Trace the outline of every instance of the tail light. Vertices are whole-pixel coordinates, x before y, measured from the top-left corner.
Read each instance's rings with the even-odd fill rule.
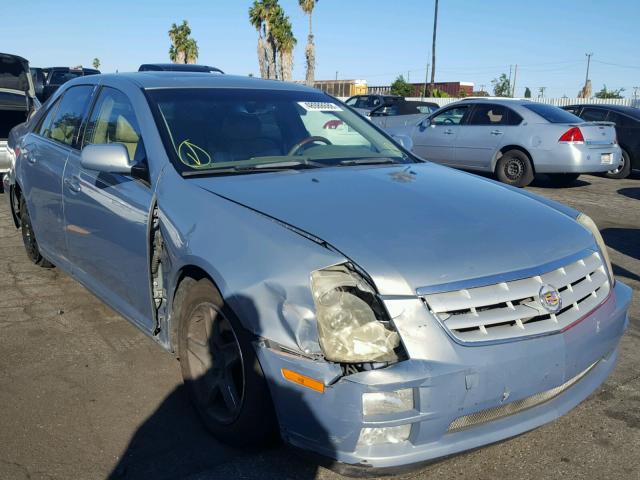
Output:
[[[558,142],[573,143],[584,143],[584,138],[580,128],[576,127],[572,127],[564,133],[559,139]]]

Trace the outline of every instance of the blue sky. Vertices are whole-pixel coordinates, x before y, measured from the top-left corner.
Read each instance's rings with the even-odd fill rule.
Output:
[[[515,95],[523,95],[525,85],[535,91],[544,85],[546,96],[576,95],[584,80],[586,65],[585,52],[593,52],[590,76],[596,91],[606,83],[609,88],[625,87],[625,96],[632,95],[634,86],[640,86],[640,27],[640,0],[440,0],[436,81],[470,81],[489,89],[491,80],[503,72],[509,74],[509,64],[519,64]],[[4,0],[1,13],[0,50],[23,55],[35,66],[90,64],[94,57],[101,58],[103,72],[136,70],[140,63],[167,61],[169,44],[167,31],[172,23],[187,19],[200,48],[199,63],[215,65],[230,73],[244,74],[257,73],[256,32],[248,23],[249,0],[106,0],[99,2],[91,0]],[[409,75],[411,81],[422,81],[430,58],[434,0],[319,0],[314,17],[314,31],[316,38],[318,79],[344,78],[364,78],[371,85],[388,84],[399,74]],[[307,19],[299,9],[297,0],[279,0],[292,20],[298,44],[295,54],[294,79],[304,78],[304,48],[307,32]]]

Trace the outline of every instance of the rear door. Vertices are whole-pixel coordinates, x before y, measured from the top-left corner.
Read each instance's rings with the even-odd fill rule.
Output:
[[[444,109],[435,115],[427,122],[423,122],[414,129],[412,137],[414,145],[413,151],[419,156],[425,159],[439,163],[452,165],[454,161],[454,147],[457,135],[464,124],[467,115],[470,108],[468,104],[448,107]]]
[[[148,223],[153,192],[147,182],[124,174],[98,172],[82,167],[80,161],[81,151],[75,151],[70,154],[65,175],[65,199],[64,208],[69,256],[79,278],[111,303],[121,312],[149,331],[155,327],[151,307],[148,258]],[[84,144],[123,143],[127,148],[132,164],[146,163],[146,155],[134,108],[126,94],[113,88],[103,87],[99,93],[84,133]]]
[[[35,233],[40,248],[47,258],[56,263],[67,260],[68,254],[65,238],[63,213],[62,186],[64,171],[68,154],[77,148],[77,139],[82,121],[91,98],[94,86],[75,86],[67,90],[63,95],[49,110],[33,133],[29,134],[25,140],[20,164],[23,190]]]
[[[500,145],[504,145],[514,135],[514,131],[523,119],[515,112],[504,105],[496,104],[481,103],[474,106],[465,125],[461,127],[456,139],[454,165],[461,167],[483,170],[491,170],[492,161]]]

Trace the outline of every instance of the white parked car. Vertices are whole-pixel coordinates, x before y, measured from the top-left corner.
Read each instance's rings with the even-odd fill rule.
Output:
[[[388,128],[389,133],[399,138],[410,137],[413,152],[428,160],[458,168],[494,172],[498,179],[506,183],[520,187],[528,185],[537,173],[546,173],[559,185],[571,183],[582,173],[605,172],[617,167],[621,161],[621,151],[617,143],[614,124],[610,122],[586,122],[580,118],[555,106],[519,99],[473,98],[451,104],[413,124]]]

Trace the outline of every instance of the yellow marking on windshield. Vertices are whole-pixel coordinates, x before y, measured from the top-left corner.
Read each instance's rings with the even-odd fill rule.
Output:
[[[185,139],[178,147],[178,156],[182,163],[183,163],[190,167],[198,169],[208,167],[212,162],[212,157],[206,150],[193,143],[189,139]]]

